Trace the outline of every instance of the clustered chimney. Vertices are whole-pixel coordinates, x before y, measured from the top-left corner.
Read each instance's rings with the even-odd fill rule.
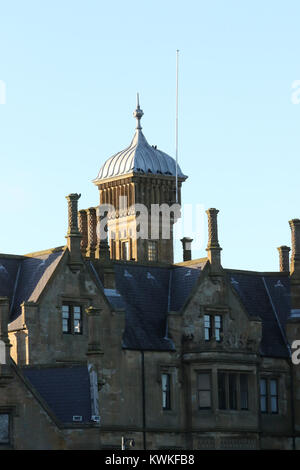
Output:
[[[191,245],[193,241],[194,240],[188,237],[185,237],[181,239],[181,240],[183,248],[183,261],[190,261],[192,258]]]
[[[279,252],[279,266],[280,272],[289,272],[290,269],[289,264],[289,257],[290,247],[284,245],[277,248]]]
[[[78,271],[82,264],[80,247],[81,239],[82,237],[78,227],[78,201],[81,196],[82,195],[74,193],[69,195],[65,197],[68,201],[68,229],[66,239],[67,237],[67,245],[70,253],[69,264],[72,271]]]
[[[88,238],[87,211],[83,209],[78,212],[78,218],[79,230],[82,236],[81,245],[81,250],[83,255],[85,256],[87,247],[88,245]]]
[[[86,254],[87,257],[91,258],[95,258],[95,254],[97,245],[97,225],[96,208],[92,207],[91,207],[86,211],[87,213],[87,224],[88,242]]]
[[[293,219],[288,222],[289,223],[291,230],[292,253],[291,254],[291,274],[296,271],[300,271],[300,219]]]
[[[206,213],[208,216],[208,242],[206,250],[208,254],[208,258],[213,270],[218,270],[221,266],[221,259],[220,254],[222,249],[219,244],[218,239],[218,231],[217,216],[219,209],[211,208],[206,211]]]

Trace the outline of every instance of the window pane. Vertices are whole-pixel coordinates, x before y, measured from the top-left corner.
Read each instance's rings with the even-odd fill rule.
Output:
[[[218,391],[219,405],[219,409],[226,409],[226,390],[225,373],[219,372],[218,375]]]
[[[277,393],[277,381],[276,379],[272,379],[271,381],[270,379],[270,393],[271,395],[275,395],[276,397]]]
[[[211,337],[211,322],[210,315],[204,315],[204,336],[206,341],[209,341]]]
[[[210,373],[206,372],[202,372],[198,373],[198,402],[199,408],[211,408],[211,380]]]
[[[278,412],[277,397],[273,397],[272,395],[271,400],[271,413],[276,413]]]
[[[2,444],[9,443],[9,415],[7,414],[0,414],[0,443]]]
[[[260,401],[261,412],[264,413],[268,412],[267,411],[267,401],[266,396],[261,396]]]
[[[221,341],[221,337],[220,333],[222,326],[222,317],[219,315],[215,315],[214,319],[215,329],[215,337],[216,341]]]
[[[64,319],[63,318],[63,322],[62,329],[63,327],[63,332],[66,333],[69,331],[69,324],[68,320]]]
[[[70,333],[70,312],[69,305],[63,305],[62,308],[62,329],[63,333]]]
[[[240,405],[242,410],[247,410],[248,408],[248,376],[245,374],[241,374],[240,377]]]
[[[260,393],[264,395],[266,395],[267,389],[266,379],[261,379],[260,382]]]
[[[229,374],[229,408],[234,410],[237,409],[237,379],[236,374]]]
[[[129,260],[129,244],[127,240],[126,242],[122,242],[122,259],[125,260]]]
[[[211,394],[210,390],[206,391],[200,391],[198,392],[199,408],[211,408]]]
[[[198,376],[198,389],[201,390],[210,390],[210,374],[208,373],[199,373]]]

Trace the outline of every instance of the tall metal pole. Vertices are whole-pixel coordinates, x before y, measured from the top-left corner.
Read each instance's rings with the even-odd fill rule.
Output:
[[[175,134],[175,138],[176,158],[176,203],[178,203],[178,75],[179,55],[179,50],[177,50],[176,53],[176,115]]]

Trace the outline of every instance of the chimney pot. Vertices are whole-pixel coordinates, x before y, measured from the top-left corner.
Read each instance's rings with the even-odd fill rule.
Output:
[[[191,245],[193,241],[194,240],[188,237],[185,237],[181,239],[181,240],[183,248],[183,261],[189,261],[192,259],[191,246]]]

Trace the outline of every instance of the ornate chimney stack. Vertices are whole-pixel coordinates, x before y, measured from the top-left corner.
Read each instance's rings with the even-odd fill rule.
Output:
[[[83,209],[78,212],[78,214],[79,230],[82,236],[81,245],[81,250],[84,257],[86,255],[86,251],[88,244],[88,231],[87,218],[87,214],[86,210]]]
[[[87,257],[91,258],[95,258],[95,254],[97,245],[97,223],[96,210],[94,207],[90,207],[92,208],[87,209],[87,222],[88,240],[88,244],[86,253]]]
[[[191,244],[193,241],[194,240],[188,237],[185,237],[181,239],[181,240],[183,248],[183,261],[189,261],[192,259]]]
[[[289,257],[290,247],[286,246],[281,246],[277,248],[279,253],[279,262],[280,272],[289,272],[290,269],[289,264]]]
[[[66,238],[67,238],[67,245],[70,253],[70,257],[69,264],[72,271],[78,271],[82,264],[80,245],[82,237],[78,227],[78,201],[82,194],[73,193],[65,197],[68,201],[68,230]]]
[[[289,223],[291,230],[292,253],[291,256],[291,273],[292,275],[295,271],[300,273],[300,219],[293,219],[289,221]]]
[[[289,223],[291,230],[292,253],[291,256],[290,271],[291,279],[290,277],[291,289],[291,304],[292,310],[300,310],[300,219],[294,219],[289,221]]]
[[[220,253],[222,249],[219,244],[218,239],[218,233],[217,214],[220,211],[214,208],[209,208],[206,212],[208,216],[208,244],[206,250],[208,254],[208,258],[213,270],[218,270],[221,266],[221,260]]]

